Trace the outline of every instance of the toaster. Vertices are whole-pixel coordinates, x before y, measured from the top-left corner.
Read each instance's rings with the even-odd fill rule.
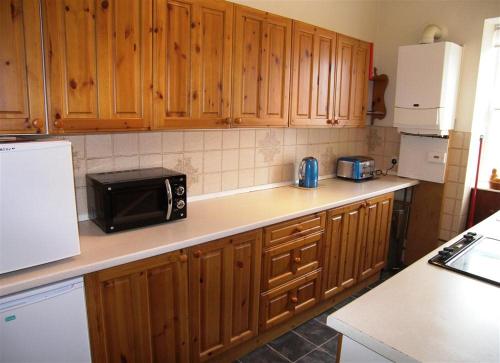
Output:
[[[369,157],[363,156],[349,156],[345,157],[341,157],[337,159],[337,177],[358,181],[371,178],[374,176],[375,168],[375,164],[374,159]]]

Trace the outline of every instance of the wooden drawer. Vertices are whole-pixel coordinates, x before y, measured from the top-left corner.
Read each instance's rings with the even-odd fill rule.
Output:
[[[261,332],[268,329],[289,319],[296,314],[308,309],[317,304],[320,299],[321,289],[321,269],[318,269],[279,287],[261,295],[260,302],[260,316],[259,331]]]
[[[264,246],[267,247],[274,246],[291,240],[309,234],[324,230],[325,227],[326,213],[324,212],[314,214],[266,227],[264,230]]]
[[[266,250],[263,254],[262,280],[261,289],[263,292],[276,287],[293,279],[315,270],[320,267],[321,256],[323,255],[324,236],[324,232],[318,232],[287,242]]]

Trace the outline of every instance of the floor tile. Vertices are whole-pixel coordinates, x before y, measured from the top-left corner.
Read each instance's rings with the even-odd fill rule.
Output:
[[[355,297],[351,296],[338,303],[333,307],[337,310],[338,310],[343,307],[350,303],[351,302],[355,300]]]
[[[338,342],[339,335],[336,335],[335,337],[329,340],[320,347],[321,349],[326,351],[327,352],[331,355],[335,357],[336,357],[337,352]]]
[[[327,318],[330,315],[337,309],[333,308],[330,308],[330,309],[315,317],[316,320],[324,324],[326,324]]]
[[[276,352],[270,349],[266,344],[243,357],[239,359],[239,362],[244,363],[289,363],[289,361],[281,356]]]
[[[294,329],[296,333],[305,338],[309,341],[317,345],[321,345],[322,344],[336,335],[337,333],[335,330],[320,322],[314,319],[312,319]]]
[[[305,356],[298,360],[297,363],[316,363],[335,362],[335,357],[333,357],[323,350],[318,348]]]
[[[367,292],[371,290],[367,287],[366,287],[362,289],[353,294],[352,296],[357,298],[363,295]]]
[[[293,332],[289,332],[269,343],[269,346],[290,360],[294,361],[305,355],[310,352],[317,347]]]

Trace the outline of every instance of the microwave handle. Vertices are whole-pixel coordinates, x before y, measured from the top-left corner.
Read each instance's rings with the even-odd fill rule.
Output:
[[[167,196],[167,203],[166,220],[170,220],[171,215],[172,211],[173,199],[172,193],[172,189],[168,177],[165,181]]]

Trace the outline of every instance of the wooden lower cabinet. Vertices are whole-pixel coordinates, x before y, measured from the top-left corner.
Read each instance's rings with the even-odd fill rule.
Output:
[[[258,302],[260,289],[261,229],[193,247],[189,251],[189,280],[191,332],[191,361],[204,361],[224,351],[257,335],[258,321]]]
[[[321,268],[274,289],[261,295],[260,308],[260,320],[259,333],[290,319],[296,314],[304,311],[314,306],[320,301],[321,295]]]
[[[393,193],[374,198],[368,200],[366,206],[366,216],[364,237],[362,241],[360,251],[359,276],[359,280],[363,280],[380,271],[385,265],[387,256],[391,222],[393,202]]]
[[[92,362],[188,362],[188,279],[187,256],[182,250],[85,275],[85,285],[92,355]]]

